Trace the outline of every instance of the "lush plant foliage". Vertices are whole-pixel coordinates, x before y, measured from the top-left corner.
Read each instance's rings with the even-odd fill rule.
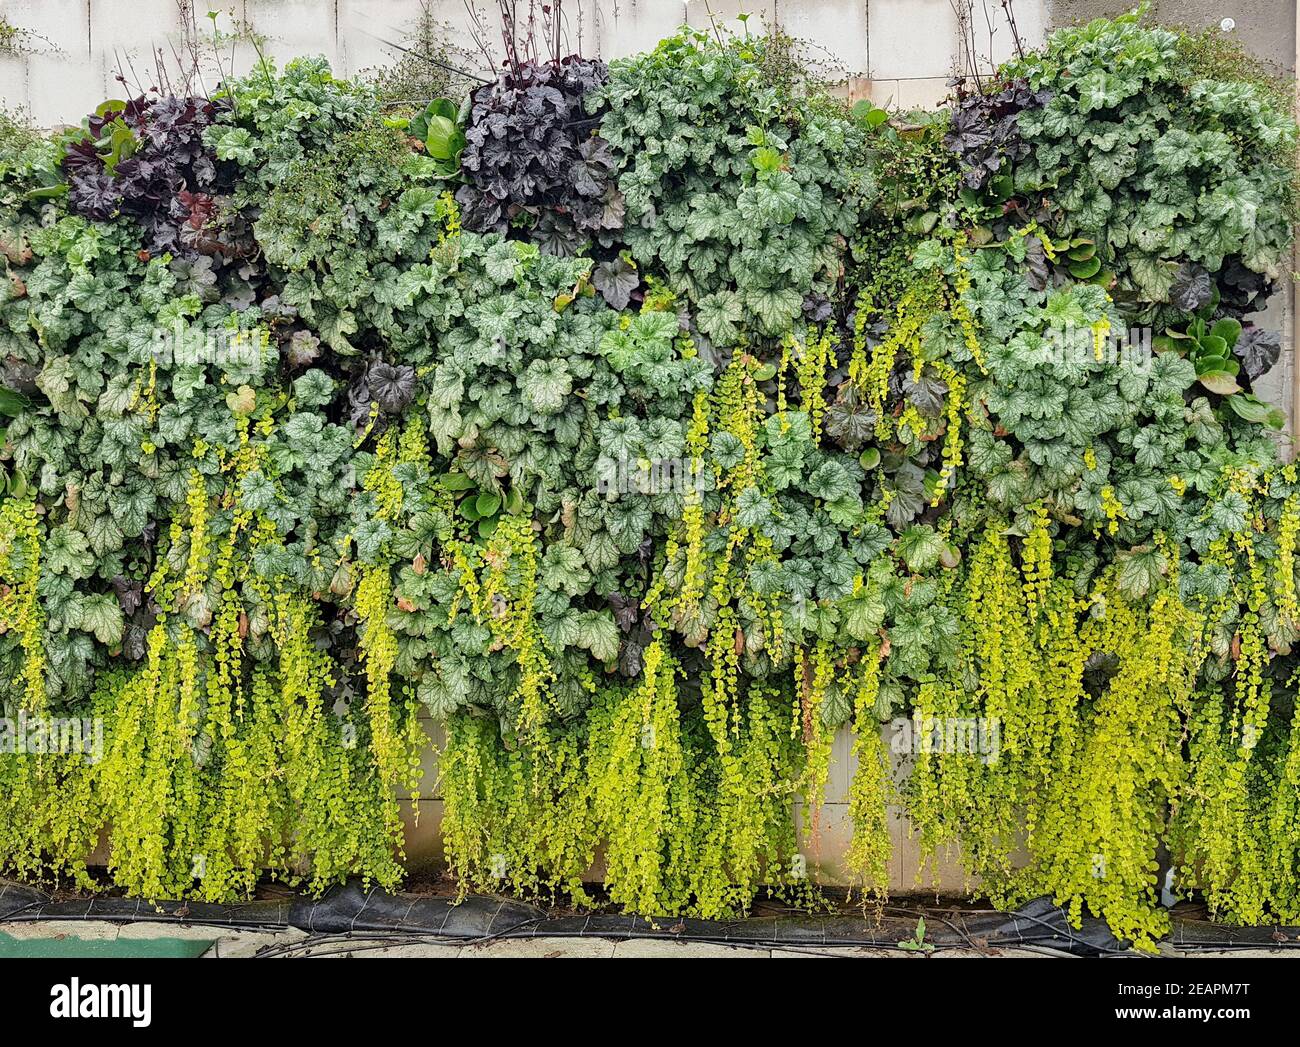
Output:
[[[708,33],[683,32],[648,54],[613,62],[609,84],[595,99],[610,109],[600,128],[620,166],[619,185],[627,201],[626,241],[639,263],[662,268],[672,288],[696,305],[698,330],[720,345],[732,346],[746,333],[778,338],[802,317],[807,298],[829,295],[838,278],[843,241],[852,228],[855,213],[848,162],[856,151],[853,124],[831,110],[810,106],[764,75],[764,39],[747,38],[718,43]]]
[[[463,161],[469,180],[456,194],[467,230],[504,233],[512,226],[527,226],[529,238],[551,254],[572,255],[592,240],[608,242],[623,224],[623,200],[612,178],[616,164],[607,144],[593,130],[600,120],[587,118],[584,100],[598,90],[607,76],[604,63],[573,58],[554,63],[529,62],[502,73],[497,82],[477,89],[471,99]]]
[[[1278,360],[1280,338],[1240,320],[1282,273],[1294,127],[1259,83],[1195,76],[1193,39],[1124,18],[1066,30],[943,113],[893,118],[870,105],[844,108],[787,73],[778,41],[683,33],[609,69],[579,58],[519,61],[462,107],[443,99],[399,118],[314,59],[228,81],[213,100],[166,97],[108,104],[56,143],[0,127],[4,497],[0,505],[0,668],[6,714],[101,718],[107,739],[99,759],[50,753],[0,759],[0,863],[92,883],[85,858],[107,830],[112,880],[143,897],[246,895],[264,870],[319,887],[350,874],[396,883],[402,831],[395,791],[417,789],[422,709],[445,726],[440,772],[448,863],[462,886],[595,901],[583,881],[599,852],[611,900],[641,913],[741,913],[764,886],[806,904],[835,731],[856,730],[848,876],[867,894],[888,890],[890,803],[902,801],[929,855],[958,842],[972,880],[1001,905],[1044,893],[1145,946],[1163,930],[1156,853],[1168,846],[1181,883],[1229,920],[1300,919],[1300,725],[1295,704],[1300,486],[1269,431],[1281,422],[1253,385]],[[922,742],[895,769],[878,726],[909,714],[921,739],[936,725],[996,724],[996,759]]]
[[[1212,273],[1225,310],[1238,316],[1258,306],[1286,271],[1296,128],[1259,84],[1203,77],[1197,65],[1185,59],[1177,32],[1143,26],[1137,14],[1058,31],[1043,52],[1013,66],[1013,75],[1024,76],[1035,91],[1052,93],[1049,102],[1018,117],[1019,134],[1033,146],[1033,156],[1017,168],[1018,189],[1048,194],[1058,236],[1087,236],[1098,244],[1101,264],[1116,279],[1116,298],[1129,315],[1144,322],[1169,318],[1165,306],[1175,302],[1175,312],[1195,311],[1204,301],[1178,308],[1177,294],[1197,273]]]

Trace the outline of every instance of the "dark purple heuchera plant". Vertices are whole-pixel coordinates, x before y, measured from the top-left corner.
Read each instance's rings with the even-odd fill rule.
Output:
[[[603,243],[623,226],[624,205],[614,177],[616,163],[606,143],[595,134],[600,115],[585,112],[583,98],[603,84],[607,76],[605,63],[573,56],[555,61],[527,61],[510,65],[494,83],[483,86],[473,93],[462,163],[468,183],[456,193],[465,227],[477,232],[505,232],[512,227],[526,227],[529,238],[548,254],[571,255],[592,241]]]
[[[1051,98],[1051,91],[1032,91],[1026,80],[1016,80],[1000,85],[977,85],[972,91],[964,81],[957,81],[958,93],[952,116],[951,129],[945,139],[945,145],[962,159],[962,183],[971,189],[980,190],[1009,163],[1013,164],[1029,155],[1030,147],[1020,136],[1017,117],[1026,109],[1041,107]]]
[[[177,256],[240,254],[227,230],[217,228],[222,199],[216,158],[203,141],[203,131],[219,118],[221,103],[198,97],[165,96],[157,98],[141,96],[128,102],[107,102],[85,120],[81,131],[69,139],[62,164],[69,186],[69,205],[74,212],[96,220],[106,220],[119,213],[134,217],[144,230],[144,248],[151,254],[170,253]]]
[[[416,391],[416,371],[413,366],[402,364],[391,364],[377,357],[371,361],[367,368],[354,382],[349,391],[349,411],[351,423],[358,428],[378,419],[373,418],[372,412],[376,407],[380,415],[397,416],[412,402]]]

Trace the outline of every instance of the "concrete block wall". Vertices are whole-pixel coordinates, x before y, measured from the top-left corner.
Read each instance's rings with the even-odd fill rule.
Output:
[[[946,81],[960,62],[961,37],[951,0],[568,0],[565,6],[569,46],[607,59],[648,49],[684,23],[705,28],[715,19],[732,24],[741,11],[768,25],[778,23],[809,45],[811,55],[827,68],[864,81],[857,92],[902,107],[933,105],[947,93]],[[113,78],[120,67],[145,86],[152,84],[158,51],[166,64],[184,39],[177,0],[0,0],[0,18],[25,32],[18,54],[0,55],[0,104],[28,110],[39,127],[74,122],[105,98],[123,93]],[[352,75],[392,60],[386,41],[399,42],[421,9],[421,0],[225,0],[212,6],[221,13],[223,28],[245,22],[267,38],[270,51],[280,60],[303,54],[325,54],[338,74]],[[470,19],[464,0],[427,0],[432,13],[465,46],[471,46]],[[1018,0],[1016,9],[1021,31],[1030,45],[1041,42],[1047,23],[1047,0]],[[1012,41],[999,12],[995,14],[996,31],[990,42],[987,26],[978,27],[976,53],[997,61],[1010,55]],[[235,69],[246,72],[256,57],[250,47],[234,48]],[[200,30],[207,30],[206,5],[197,4]],[[495,45],[491,11],[483,18]]]
[[[848,881],[843,861],[852,838],[853,827],[849,814],[849,788],[858,764],[853,752],[853,733],[845,727],[837,733],[833,745],[829,774],[814,831],[811,812],[802,800],[793,804],[799,851],[814,882],[840,886]],[[418,799],[405,792],[399,794],[406,833],[406,865],[414,872],[437,871],[445,862],[440,828],[444,807],[438,782],[438,752],[446,738],[440,726],[427,719],[423,722],[432,742],[422,757],[423,778]],[[955,848],[924,862],[918,839],[914,837],[903,809],[893,805],[888,813],[892,850],[889,888],[894,895],[941,893],[952,895],[966,893],[970,886],[961,865],[959,849]],[[899,783],[906,775],[905,757],[893,756],[893,773]],[[603,875],[599,854],[590,874],[593,881]],[[881,730],[887,746],[891,742],[893,731],[888,724]],[[957,753],[944,759],[973,759],[977,757]]]

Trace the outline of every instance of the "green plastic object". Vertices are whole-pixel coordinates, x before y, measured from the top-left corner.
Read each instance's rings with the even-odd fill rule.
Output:
[[[211,947],[215,940],[164,937],[152,938],[121,938],[105,940],[79,938],[72,933],[63,933],[35,938],[19,938],[0,930],[0,959],[17,958],[198,958]]]

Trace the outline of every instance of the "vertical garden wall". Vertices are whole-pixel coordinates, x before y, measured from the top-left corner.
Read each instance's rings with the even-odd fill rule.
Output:
[[[0,147],[3,500],[0,504],[0,693],[14,753],[0,756],[0,865],[13,874],[119,887],[142,897],[237,898],[267,873],[315,889],[352,875],[393,888],[403,877],[397,789],[417,790],[425,711],[446,733],[439,764],[447,864],[463,891],[489,887],[652,913],[738,914],[764,889],[811,901],[791,806],[823,795],[836,730],[854,729],[850,871],[863,897],[889,888],[889,804],[902,801],[927,854],[957,841],[974,884],[1001,906],[1046,893],[1142,945],[1162,933],[1157,854],[1170,853],[1179,883],[1227,921],[1300,920],[1300,717],[1295,703],[1300,482],[1280,449],[1281,414],[1252,390],[1280,353],[1280,337],[1247,321],[1290,278],[1296,135],[1289,92],[1216,37],[1165,30],[1132,16],[1057,31],[1044,48],[959,86],[949,109],[908,115],[839,102],[807,75],[789,38],[685,29],[650,52],[606,64],[561,53],[555,35],[511,36],[501,77],[460,98],[395,109],[315,59],[257,66],[214,92],[111,100],[52,140],[6,122]],[[918,736],[902,781],[892,775],[879,724],[910,716]],[[997,730],[995,759],[946,743],[954,724]],[[69,753],[55,734],[70,724],[98,725],[103,743]],[[599,852],[605,883],[582,883]],[[108,868],[85,865],[102,837]]]

